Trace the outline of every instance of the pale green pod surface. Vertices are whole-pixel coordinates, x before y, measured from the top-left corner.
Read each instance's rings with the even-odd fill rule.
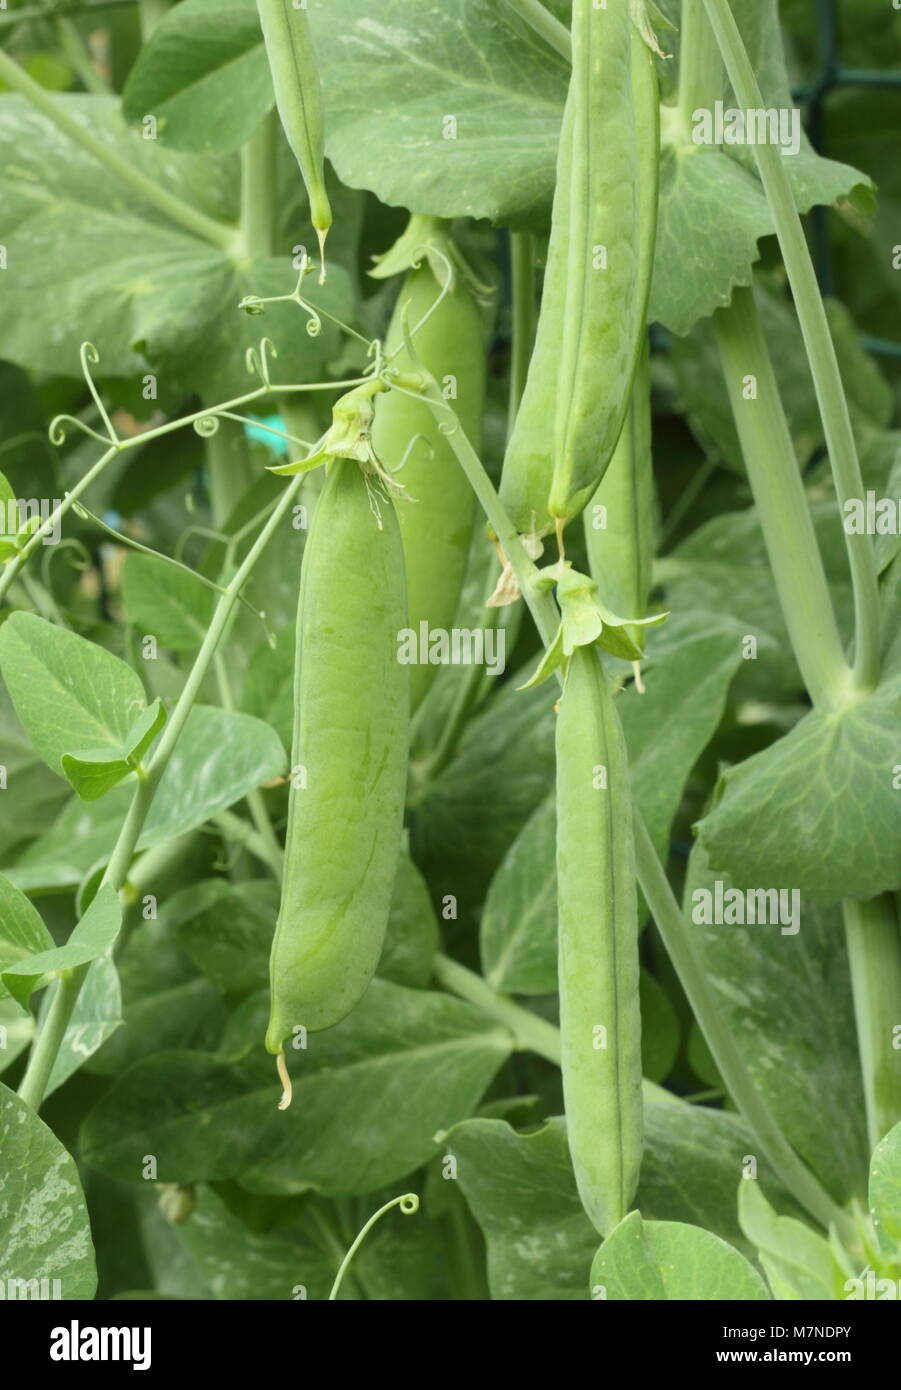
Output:
[[[563,349],[564,305],[567,263],[562,246],[564,228],[569,206],[569,180],[571,163],[572,95],[571,90],[564,111],[557,165],[557,174],[552,215],[552,232],[545,271],[538,324],[524,391],[506,450],[500,487],[500,499],[517,530],[525,534],[542,534],[552,524],[547,509],[548,492],[553,471],[554,415],[559,383],[557,376]]]
[[[617,614],[638,618],[646,616],[651,585],[654,550],[654,491],[649,366],[649,352],[646,344],[639,361],[626,420],[610,465],[583,515],[590,571],[605,605]],[[644,647],[640,629],[629,628],[629,634],[639,647]]]
[[[561,701],[556,734],[557,781],[558,962],[562,1071],[568,1142],[581,1201],[598,1232],[605,1237],[629,1210],[638,1182],[642,1145],[641,1047],[639,995],[638,914],[629,778],[624,742],[610,687],[594,650],[577,647],[571,661]]]
[[[339,458],[332,465],[316,508],[303,559],[298,628],[292,775],[282,897],[270,961],[271,1011],[265,1046],[275,1054],[298,1024],[312,1031],[331,1027],[355,1008],[378,964],[390,908],[401,838],[406,779],[410,672],[397,661],[397,634],[407,624],[402,545],[392,502],[378,496],[382,530],[378,526],[362,471],[356,462]]]
[[[392,391],[377,401],[372,437],[377,456],[396,465],[406,455],[404,467],[395,475],[407,494],[398,498],[396,506],[403,543],[407,579],[409,626],[419,639],[420,624],[447,631],[453,624],[465,572],[474,517],[474,494],[445,436],[440,430],[429,405]],[[447,398],[476,452],[481,446],[486,367],[485,331],[480,310],[459,273],[452,288],[414,338],[414,351],[442,389],[457,392]],[[388,354],[403,341],[401,315],[405,311],[412,331],[440,295],[440,286],[426,258],[419,267],[407,273],[385,342]],[[437,673],[436,665],[411,665],[411,708],[417,709]],[[412,369],[407,353],[402,349],[391,362],[403,372]]]
[[[332,224],[332,214],[324,183],[324,136],[320,82],[308,16],[305,10],[295,8],[290,0],[256,0],[279,114],[286,137],[298,163],[309,196],[312,225],[320,235],[320,244],[324,243],[324,235]]]

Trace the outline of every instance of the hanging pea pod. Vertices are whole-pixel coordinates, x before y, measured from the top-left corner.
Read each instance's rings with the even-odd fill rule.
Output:
[[[573,69],[562,126],[548,258],[536,343],[523,398],[507,450],[500,495],[519,531],[544,534],[554,523],[559,528],[584,507],[606,471],[620,435],[644,331],[655,241],[659,153],[658,96],[654,59],[632,19],[645,13],[639,0],[610,0],[605,9],[595,8],[591,0],[573,0]]]
[[[558,960],[562,1076],[569,1150],[582,1203],[599,1234],[606,1237],[629,1210],[637,1185],[642,1151],[641,1034],[639,995],[638,913],[629,777],[624,742],[610,687],[595,650],[579,646],[569,662],[556,728],[557,796]]]
[[[331,463],[304,552],[298,613],[293,764],[281,905],[270,960],[271,1010],[265,1046],[281,1058],[285,1038],[298,1026],[316,1032],[345,1018],[362,996],[378,963],[387,924],[400,845],[406,781],[409,699],[409,670],[397,661],[397,635],[407,621],[402,547],[393,504],[376,475],[360,466],[355,458],[337,457]]]
[[[610,466],[583,515],[591,575],[605,599],[615,611],[645,618],[651,585],[654,544],[654,488],[651,443],[649,352],[645,345],[636,374],[628,414]],[[644,645],[640,628],[630,624],[626,633],[639,649]]]
[[[324,180],[324,135],[320,84],[315,52],[306,9],[297,8],[288,0],[256,0],[275,94],[276,104],[285,135],[298,163],[310,202],[311,220],[318,237],[322,261],[320,283],[325,279],[324,251],[327,233],[332,224],[332,213]]]
[[[445,435],[441,432],[430,406],[396,391],[378,400],[372,437],[378,455],[404,462],[396,476],[406,492],[397,507],[407,575],[409,627],[416,633],[448,630],[452,626],[465,572],[474,517],[474,495]],[[385,350],[393,365],[406,372],[413,366],[403,345],[403,317],[412,331],[415,354],[444,389],[467,437],[477,452],[481,446],[486,370],[486,330],[475,292],[480,290],[452,241],[447,226],[438,219],[414,216],[402,237],[370,274],[380,278],[407,271],[387,334]],[[438,671],[434,665],[418,664],[411,667],[411,709],[416,710]]]

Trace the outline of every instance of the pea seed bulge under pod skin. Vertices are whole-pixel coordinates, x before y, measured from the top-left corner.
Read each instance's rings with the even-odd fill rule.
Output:
[[[581,1201],[598,1232],[605,1237],[630,1209],[638,1180],[642,1146],[641,1043],[639,1000],[638,908],[631,820],[631,797],[624,740],[606,676],[593,649],[577,648],[571,660],[558,714],[556,734],[557,782],[558,962],[562,1071],[568,1142]]]
[[[569,520],[583,509],[608,466],[620,434],[645,323],[655,231],[658,146],[656,75],[651,57],[632,25],[629,0],[611,0],[605,9],[595,9],[590,0],[575,0],[573,11],[573,70],[562,126],[545,282],[535,347],[524,394],[505,458],[500,497],[519,531],[544,533],[556,522]]]
[[[452,626],[465,572],[474,517],[474,494],[429,405],[393,391],[378,401],[372,436],[377,455],[398,462],[418,434],[397,477],[409,495],[396,503],[407,575],[409,625],[418,636],[421,622],[445,632]],[[471,444],[480,450],[485,387],[485,335],[481,312],[458,272],[451,288],[414,338],[414,351],[439,384],[452,376],[457,396],[450,401]],[[385,342],[389,355],[402,341],[402,314],[406,308],[408,325],[413,329],[439,297],[441,287],[426,258],[405,277]],[[416,710],[436,675],[436,666],[420,664],[411,667],[411,707]],[[392,361],[403,373],[414,367],[404,349]]]
[[[410,672],[397,661],[397,633],[407,622],[402,545],[392,502],[379,495],[382,529],[378,526],[363,473],[356,462],[339,458],[332,464],[318,503],[304,556],[298,617],[293,770],[304,769],[305,786],[291,785],[281,905],[270,958],[271,1010],[265,1046],[275,1054],[298,1024],[313,1032],[335,1025],[355,1007],[376,970],[387,924],[400,844],[406,780]]]

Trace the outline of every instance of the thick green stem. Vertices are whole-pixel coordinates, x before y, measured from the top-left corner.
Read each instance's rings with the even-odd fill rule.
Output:
[[[257,472],[251,458],[247,439],[242,426],[234,421],[221,421],[216,432],[206,439],[206,454],[210,497],[214,527],[224,530],[233,512],[252,484]]]
[[[272,870],[277,881],[281,881],[284,864],[284,854],[273,827],[263,795],[259,788],[253,788],[247,794],[246,798],[252,819],[265,853],[266,862]],[[224,709],[234,711],[236,708],[226,662],[222,654],[217,652],[215,658],[215,666],[221,701]]]
[[[732,1035],[719,1010],[717,1000],[649,834],[637,804],[633,809],[637,875],[667,950],[717,1064],[735,1102],[776,1171],[801,1204],[827,1227],[831,1221],[850,1239],[854,1226],[787,1142],[765,1102],[756,1089]],[[504,549],[545,646],[551,645],[560,617],[552,595],[536,591],[533,580],[536,572],[481,463],[434,380],[424,377],[423,397],[429,402]]]
[[[519,17],[526,23],[553,49],[567,61],[571,61],[572,49],[570,31],[547,10],[540,0],[506,0]]]
[[[512,309],[512,343],[508,411],[508,437],[512,430],[525,387],[532,350],[535,325],[535,273],[534,238],[530,232],[512,232],[510,236],[511,255]]]
[[[846,900],[842,903],[852,985],[870,1144],[872,1149],[901,1118],[901,1052],[893,1046],[897,1032],[901,1027],[901,940],[893,895],[885,894],[866,902]]]
[[[782,610],[804,682],[817,709],[836,709],[847,702],[851,680],[834,615],[831,598],[787,421],[751,289],[735,288],[731,306],[714,314],[714,324],[729,396]]]
[[[101,165],[138,194],[141,199],[161,212],[185,230],[225,252],[231,252],[236,242],[236,230],[213,219],[161,187],[139,169],[136,163],[124,158],[73,117],[59,99],[44,89],[4,52],[0,49],[0,76],[8,86],[22,95],[60,130]]]
[[[716,39],[705,12],[703,0],[681,0],[678,108],[685,136],[689,138],[693,125],[693,113],[700,108],[706,108],[722,96],[723,76],[723,65]]]
[[[813,377],[836,490],[843,514],[846,502],[864,497],[862,476],[844,390],[830,329],[782,154],[774,144],[756,143],[753,147],[760,177],[771,209]],[[876,687],[880,673],[880,605],[874,543],[870,535],[845,533],[855,604],[855,643],[854,682],[865,692]],[[752,66],[727,0],[705,0],[706,9],[728,71],[740,108],[762,110],[765,106]]]
[[[263,119],[256,131],[244,144],[241,154],[241,205],[240,226],[242,250],[249,259],[273,256],[275,247],[277,202],[277,143],[278,119],[274,108]]]
[[[18,1091],[19,1097],[37,1112],[43,1099],[44,1092],[78,996],[88,966],[75,970],[63,972],[55,987],[55,994],[43,1024],[32,1046],[27,1067]]]
[[[109,95],[110,88],[93,64],[77,28],[71,20],[64,17],[56,18],[55,26],[60,46],[65,57],[88,92],[96,94]]]
[[[132,800],[100,885],[109,883],[120,893],[126,882],[133,857],[154,796],[206,676],[240,593],[272,536],[289,510],[300,487],[301,477],[293,479],[217,604],[207,632],[189,675],[152,756],[145,777],[136,783]],[[89,967],[83,966],[62,977],[56,987],[56,994],[44,1024],[35,1040],[22,1087],[28,1086],[27,1101],[37,1111],[68,1022]]]

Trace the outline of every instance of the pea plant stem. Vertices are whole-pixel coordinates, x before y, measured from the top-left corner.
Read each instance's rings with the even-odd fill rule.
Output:
[[[265,849],[266,861],[272,870],[277,881],[281,880],[284,862],[284,855],[275,832],[261,791],[254,787],[246,796],[247,805],[260,840]],[[236,709],[226,662],[222,653],[217,651],[214,657],[216,676],[223,708],[232,711]]]
[[[274,255],[277,200],[277,116],[274,109],[266,114],[257,129],[245,143],[241,152],[241,199],[240,228],[242,253],[250,258],[262,258]]]
[[[843,905],[846,942],[850,967],[870,1145],[874,1147],[901,1118],[901,1057],[893,1045],[895,1031],[901,1024],[901,937],[893,896],[884,894],[866,902],[844,900]]]
[[[757,143],[752,147],[772,214],[805,345],[816,392],[838,499],[843,509],[847,500],[863,498],[864,491],[858,456],[836,354],[816,277],[781,152],[774,144]],[[880,675],[880,603],[873,537],[844,533],[854,593],[855,621],[854,682],[861,691],[873,690]],[[740,107],[760,110],[765,106],[751,62],[727,0],[705,0],[706,9]]]
[[[723,65],[716,39],[705,12],[703,0],[683,0],[680,22],[680,40],[678,106],[684,135],[689,138],[692,127],[694,110],[710,104],[722,95]]]
[[[535,271],[534,238],[529,231],[510,233],[512,308],[512,347],[508,412],[508,436],[512,431],[513,425],[525,387],[532,350],[535,325]]]
[[[538,0],[506,0],[507,4],[553,49],[567,61],[571,61],[572,53],[571,37],[568,28],[562,23]]]
[[[777,384],[751,289],[736,287],[730,306],[714,314],[714,327],[731,404],[782,610],[803,679],[816,707],[826,710],[840,708],[848,699],[851,683],[801,475]],[[746,397],[746,382],[754,381],[754,394]]]
[[[61,100],[44,89],[4,52],[0,49],[0,77],[84,151],[148,203],[194,236],[227,252],[232,252],[237,235],[234,229],[210,217],[160,186],[137,166],[95,136],[88,127],[75,119]]]
[[[136,782],[133,797],[100,884],[110,884],[120,893],[125,884],[138,841],[160,781],[173,753],[203,682],[206,677],[241,590],[293,502],[302,480],[302,475],[292,480],[217,603],[207,632],[184,686],[148,764],[145,777]],[[60,978],[47,1018],[34,1043],[20,1093],[35,1110],[39,1108],[51,1069],[89,967],[85,965]]]
[[[518,1050],[530,1051],[557,1066],[561,1064],[561,1045],[559,1029],[503,994],[496,991],[479,975],[452,959],[439,953],[434,960],[434,976],[443,986],[509,1029],[515,1039]],[[681,1104],[679,1098],[645,1078],[643,1082],[644,1100],[648,1102]]]
[[[78,29],[72,21],[65,17],[60,17],[55,20],[55,28],[62,52],[89,93],[109,95],[110,89],[93,64]]]
[[[765,1101],[756,1089],[726,1020],[721,1015],[702,961],[691,941],[684,918],[652,842],[637,804],[633,810],[637,876],[672,961],[712,1053],[735,1102],[749,1124],[773,1168],[804,1208],[827,1228],[831,1221],[850,1240],[854,1226],[787,1142]],[[558,627],[558,608],[551,594],[536,591],[534,580],[537,570],[526,553],[485,470],[434,380],[423,375],[422,395],[432,408],[504,549],[544,644],[549,647]]]

